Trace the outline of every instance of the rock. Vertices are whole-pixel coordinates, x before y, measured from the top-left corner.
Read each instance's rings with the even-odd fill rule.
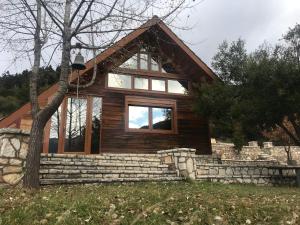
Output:
[[[6,139],[2,139],[2,145],[0,151],[0,156],[9,157],[15,157],[15,150],[11,144],[10,145],[9,139],[5,138]]]
[[[192,158],[188,158],[186,162],[187,166],[187,170],[189,174],[193,172],[194,170],[194,163]]]
[[[251,220],[249,219],[247,219],[246,222],[246,224],[251,224]]]
[[[7,166],[3,168],[3,174],[18,173],[22,172],[22,167],[16,166]]]
[[[21,166],[22,164],[22,160],[16,159],[10,159],[9,162],[10,166],[11,165]]]
[[[3,178],[4,182],[5,182],[11,185],[14,185],[20,182],[23,176],[22,174],[7,174],[9,175],[4,175]]]
[[[0,173],[0,183],[4,183],[3,177]]]
[[[215,216],[214,219],[217,221],[223,221],[223,218],[219,216]]]
[[[14,148],[14,149],[18,151],[20,148],[20,144],[21,146],[20,141],[20,140],[16,138],[12,138],[10,141]]]
[[[47,224],[48,222],[48,220],[46,219],[42,219],[40,222],[40,224]]]
[[[0,158],[0,165],[4,165],[8,163],[8,159],[2,158]]]
[[[219,175],[221,176],[225,176],[225,169],[221,168],[223,169],[219,169]]]
[[[28,144],[23,142],[21,146],[21,148],[19,154],[19,158],[24,159],[26,159],[27,154],[28,150]]]

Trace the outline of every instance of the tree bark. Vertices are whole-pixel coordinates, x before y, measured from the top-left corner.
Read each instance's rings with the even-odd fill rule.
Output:
[[[23,185],[27,188],[39,188],[40,184],[39,180],[40,158],[40,153],[42,148],[43,138],[43,132],[40,131],[43,130],[44,125],[42,121],[40,119],[36,118],[33,122],[30,135],[29,145],[29,149],[27,157],[25,170],[24,181]]]
[[[37,27],[35,36],[34,51],[34,63],[32,76],[30,79],[30,89],[31,111],[33,121],[30,136],[28,154],[26,160],[26,166],[24,178],[24,187],[31,188],[39,188],[40,184],[39,180],[40,154],[42,149],[43,137],[43,131],[47,122],[55,112],[63,100],[68,90],[68,84],[69,66],[71,46],[71,31],[69,21],[70,21],[71,5],[71,0],[66,0],[64,19],[63,46],[62,50],[61,71],[58,91],[56,92],[51,101],[43,109],[39,110],[37,90],[37,81],[40,64],[41,54],[41,42],[40,37],[41,23],[41,5],[39,0],[37,0],[37,15],[39,16],[40,20],[37,20]]]
[[[34,38],[34,62],[31,75],[29,78],[30,92],[31,114],[33,122],[31,129],[29,144],[28,153],[26,160],[26,166],[24,178],[24,186],[28,188],[39,188],[39,178],[40,152],[42,145],[43,134],[43,130],[44,124],[39,120],[38,115],[39,110],[38,95],[37,84],[38,86],[38,77],[40,65],[41,55],[41,49],[42,47],[40,35],[41,31],[41,6],[40,1],[37,0],[36,28]]]

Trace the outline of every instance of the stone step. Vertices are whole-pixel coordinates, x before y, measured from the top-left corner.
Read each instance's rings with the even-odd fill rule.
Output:
[[[176,173],[176,171],[162,170],[119,170],[120,169],[112,170],[105,169],[93,170],[83,170],[75,169],[71,170],[57,169],[40,169],[40,174],[169,174]]]
[[[108,171],[117,171],[126,172],[126,171],[130,172],[134,171],[139,172],[149,171],[148,172],[158,171],[162,172],[169,171],[169,168],[165,167],[123,167],[125,166],[119,167],[111,166],[107,167],[99,166],[95,167],[91,167],[85,166],[86,167],[80,166],[75,167],[69,166],[44,166],[40,168],[40,173],[47,173],[51,172],[56,171],[56,173],[63,173],[61,172],[68,173],[72,173],[72,171],[80,171],[83,173],[96,173]]]
[[[127,154],[118,154],[112,155],[114,154],[104,155],[91,155],[61,154],[42,154],[41,157],[41,161],[47,161],[52,160],[61,161],[59,160],[66,161],[75,161],[79,159],[81,161],[89,161],[106,160],[110,160],[129,161],[150,162],[160,162],[160,158],[155,155],[145,155],[143,154],[139,155],[135,154],[131,155]]]
[[[91,178],[138,178],[149,178],[168,177],[176,177],[177,175],[177,173],[153,173],[149,174],[145,173],[109,173],[89,174],[83,174],[85,173],[79,174],[80,173],[74,174],[65,174],[59,173],[61,174],[40,174],[40,178],[43,179],[72,179]]]
[[[128,162],[124,162],[104,161],[82,161],[78,160],[74,161],[63,161],[52,160],[48,161],[41,161],[40,164],[41,166],[48,165],[54,166],[58,165],[69,166],[115,166],[119,167],[123,166],[130,167],[139,167],[137,166],[146,167],[157,167],[161,166],[164,167],[166,166],[167,168],[167,165],[162,165],[159,163],[154,162],[156,163],[150,162],[152,163],[142,162],[131,162],[133,161]]]
[[[89,178],[69,179],[41,179],[40,181],[41,185],[45,185],[62,184],[73,184],[100,183],[122,182],[134,182],[153,181],[180,181],[184,179],[185,178],[179,177],[160,176],[162,177],[140,177],[120,178]]]

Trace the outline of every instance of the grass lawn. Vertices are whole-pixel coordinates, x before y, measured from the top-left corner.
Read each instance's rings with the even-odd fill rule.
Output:
[[[179,182],[175,183],[146,183],[124,184],[93,185],[57,186],[44,187],[39,191],[25,191],[21,189],[0,189],[0,224],[10,225],[35,224],[66,224],[70,225],[89,224],[105,225],[120,224],[218,224],[270,224],[274,225],[281,224],[300,224],[300,188],[276,187],[259,187],[248,185],[227,185],[212,183],[198,183]]]

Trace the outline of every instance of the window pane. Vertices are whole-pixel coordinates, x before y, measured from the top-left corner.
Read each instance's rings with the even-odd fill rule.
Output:
[[[108,76],[108,87],[123,88],[131,89],[131,76],[127,75],[123,75],[111,73],[109,73]]]
[[[165,91],[165,80],[158,80],[152,79],[152,83],[151,81],[152,86],[152,90],[159,91]]]
[[[141,53],[140,56],[140,69],[147,70],[148,70],[148,55],[143,53]]]
[[[134,80],[134,88],[137,89],[143,89],[148,90],[148,79],[146,78],[141,78],[135,77]]]
[[[151,59],[151,70],[154,71],[159,71],[159,64],[153,59]]]
[[[186,81],[168,80],[168,81],[168,92],[172,93],[187,94],[188,86],[188,82]]]
[[[172,109],[170,108],[152,108],[152,119],[153,129],[170,130],[172,129],[171,120],[172,122]]]
[[[163,73],[167,73],[164,68],[161,68],[161,72]]]
[[[85,135],[86,129],[86,115],[87,103],[87,99],[75,98],[68,98],[67,107],[66,127],[65,142],[64,151],[67,152],[84,152]]]
[[[149,109],[148,107],[138,106],[129,106],[129,122],[128,126],[129,128],[144,129],[149,129]]]
[[[121,65],[119,66],[122,68],[137,69],[137,54],[134,55],[134,56],[130,58]]]
[[[98,97],[93,97],[92,112],[92,132],[91,149],[91,153],[95,154],[99,153],[100,145],[100,132],[101,124],[102,106],[102,98]]]
[[[50,134],[49,139],[49,153],[57,153],[58,149],[59,130],[61,120],[60,117],[61,110],[61,106],[59,106],[58,110],[52,115],[51,120]]]

